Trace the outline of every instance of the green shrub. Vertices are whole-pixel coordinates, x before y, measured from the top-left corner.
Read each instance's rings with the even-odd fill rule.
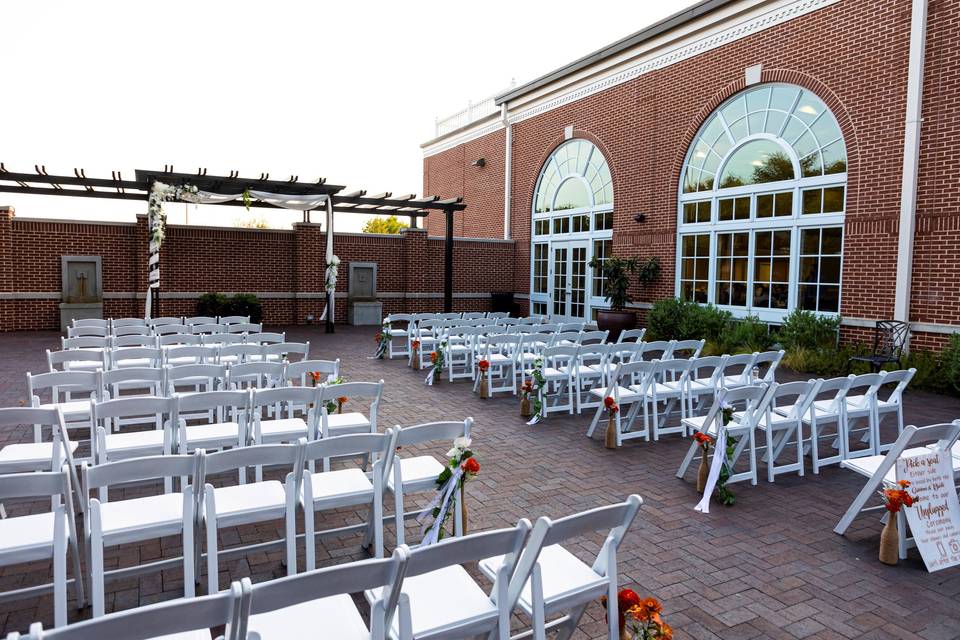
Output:
[[[229,315],[226,311],[229,304],[228,298],[222,294],[218,293],[205,293],[198,299],[197,308],[197,316],[211,316],[213,317],[225,315]]]
[[[230,300],[228,306],[229,311],[223,315],[232,315],[249,316],[252,323],[260,323],[262,320],[262,304],[255,294],[236,294]]]
[[[779,333],[780,340],[785,349],[790,350],[801,348],[814,350],[819,349],[835,349],[840,322],[840,317],[829,317],[821,316],[809,311],[797,309],[786,316],[780,328]]]
[[[732,317],[730,313],[709,305],[702,306],[696,303],[673,298],[656,301],[647,316],[647,329],[652,339],[668,340],[705,339],[719,343]]]
[[[769,331],[768,325],[755,316],[751,316],[731,322],[721,338],[722,350],[726,353],[734,354],[738,352],[744,352],[765,351],[769,350],[773,343],[773,339]]]
[[[894,363],[883,367],[888,370],[906,369],[913,368],[917,370],[910,384],[911,388],[924,390],[942,394],[951,391],[946,372],[945,362],[934,353],[924,350],[912,350],[902,358],[902,368]],[[943,356],[947,356],[948,347]]]
[[[951,336],[947,346],[942,353],[941,358],[943,376],[945,383],[951,387],[954,392],[960,392],[960,333],[956,333]]]

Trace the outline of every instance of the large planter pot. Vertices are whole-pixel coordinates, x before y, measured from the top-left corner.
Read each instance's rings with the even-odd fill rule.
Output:
[[[635,328],[637,324],[637,316],[631,311],[598,310],[597,321],[599,330],[605,330],[609,331],[608,341],[615,342],[618,338],[622,331]]]

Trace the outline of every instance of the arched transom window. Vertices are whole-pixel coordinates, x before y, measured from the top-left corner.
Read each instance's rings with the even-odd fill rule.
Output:
[[[755,314],[768,321],[777,321],[795,307],[826,313],[840,312],[840,282],[847,162],[846,147],[837,120],[820,98],[803,88],[785,84],[766,84],[752,87],[730,98],[708,117],[689,148],[684,165],[679,192],[677,293],[684,299],[720,305],[740,315]]]
[[[575,138],[565,142],[556,148],[543,165],[533,196],[531,270],[531,312],[560,319],[589,320],[596,309],[606,306],[602,296],[602,284],[588,264],[593,257],[603,260],[610,255],[613,220],[613,189],[611,173],[606,159],[598,147],[589,141]]]

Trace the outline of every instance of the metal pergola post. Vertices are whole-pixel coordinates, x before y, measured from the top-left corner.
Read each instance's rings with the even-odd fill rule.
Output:
[[[446,232],[445,241],[445,267],[444,290],[444,299],[443,310],[447,313],[452,312],[453,300],[453,274],[454,258],[453,254],[454,246],[454,210],[447,209],[445,212],[445,228]]]

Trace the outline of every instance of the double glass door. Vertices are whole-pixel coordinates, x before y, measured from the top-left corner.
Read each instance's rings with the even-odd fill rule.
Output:
[[[553,321],[584,321],[587,316],[588,253],[589,241],[564,241],[551,243],[550,270],[550,309]]]

